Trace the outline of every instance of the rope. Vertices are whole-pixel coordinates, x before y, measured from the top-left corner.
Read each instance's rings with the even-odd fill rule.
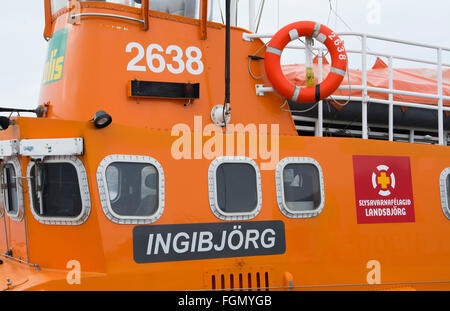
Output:
[[[252,73],[251,68],[252,57],[256,56],[263,48],[267,47],[267,46],[270,41],[269,41],[262,46],[253,54],[249,57],[248,68],[250,74],[253,79],[257,80],[262,78],[265,77],[265,74],[261,75],[262,76],[257,77]]]
[[[280,106],[280,110],[287,112],[294,113],[304,113],[312,110],[317,106],[319,102],[317,102],[311,107],[304,110],[291,110],[283,109],[283,108],[288,102],[286,99],[283,104]]]

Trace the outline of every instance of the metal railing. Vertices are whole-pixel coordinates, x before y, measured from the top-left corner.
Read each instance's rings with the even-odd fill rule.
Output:
[[[344,101],[354,101],[362,103],[362,110],[361,135],[363,139],[369,139],[368,112],[368,103],[375,103],[389,105],[388,136],[389,141],[394,141],[394,119],[393,106],[411,107],[438,111],[438,123],[437,128],[439,145],[447,144],[447,138],[445,137],[443,114],[444,111],[450,111],[450,107],[444,107],[444,100],[450,101],[450,96],[443,96],[443,67],[450,67],[449,63],[443,63],[443,51],[450,52],[450,48],[445,47],[413,42],[354,32],[345,32],[337,34],[342,37],[357,37],[361,42],[361,50],[347,50],[347,54],[357,54],[361,55],[362,74],[362,85],[341,85],[337,90],[357,90],[362,91],[362,97],[350,96],[332,96],[333,100]],[[394,89],[394,68],[393,64],[394,60],[398,60],[407,61],[436,66],[437,70],[437,93],[427,93],[412,92]],[[368,39],[380,40],[385,42],[401,44],[412,47],[417,47],[434,50],[436,54],[436,61],[432,61],[410,57],[370,51],[367,46]],[[389,88],[377,88],[368,86],[367,73],[368,72],[367,65],[368,56],[384,57],[388,59],[389,84]],[[394,100],[394,95],[399,95],[427,99],[433,99],[438,101],[438,105],[426,104],[421,104],[404,101],[398,101]],[[315,131],[316,136],[323,136],[323,101],[318,102],[318,113]],[[323,57],[326,47],[314,47],[313,50],[318,51],[318,70],[319,82],[322,81],[323,61]],[[273,34],[253,34],[243,33],[243,39],[248,41],[256,38],[263,39],[269,39],[273,37]],[[262,96],[267,92],[273,91],[273,88],[262,85],[256,85],[256,91],[257,95]],[[368,92],[382,94],[388,94],[387,100],[368,97]],[[305,47],[288,45],[288,49],[305,49]],[[325,99],[329,101],[332,97]]]

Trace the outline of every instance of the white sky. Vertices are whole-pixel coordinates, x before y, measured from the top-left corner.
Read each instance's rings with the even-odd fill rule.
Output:
[[[14,107],[33,108],[37,106],[47,48],[47,44],[42,35],[44,23],[43,1],[23,0],[20,6],[17,1],[3,1],[0,17],[0,107]],[[361,32],[441,46],[450,47],[450,0],[330,0],[339,15],[354,32]],[[329,18],[329,0],[279,0],[279,16],[277,0],[267,0],[259,33],[274,33],[280,27],[299,20],[311,20],[326,24],[337,32],[349,31],[348,27],[333,14]],[[375,41],[369,41],[368,47],[373,51],[417,57],[434,61],[437,53],[431,50],[413,48],[392,44],[381,44]],[[248,0],[240,0],[239,8],[240,25],[248,28]],[[358,40],[345,39],[346,49],[358,49],[360,44]],[[297,54],[287,53],[286,62],[293,63],[302,57]],[[350,59],[350,67],[357,68],[361,65],[358,58],[352,62]],[[417,64],[398,63],[398,66],[422,67]],[[450,63],[450,53],[444,53],[444,63]],[[368,61],[370,66],[374,61]]]

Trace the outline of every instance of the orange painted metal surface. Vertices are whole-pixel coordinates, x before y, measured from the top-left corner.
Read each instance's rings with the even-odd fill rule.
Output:
[[[6,258],[0,268],[0,289],[29,290],[189,290],[212,289],[212,279],[224,276],[224,288],[230,288],[230,276],[250,275],[255,286],[255,278],[261,278],[270,287],[280,290],[383,290],[398,289],[439,290],[450,289],[449,244],[450,223],[441,210],[439,179],[441,172],[449,166],[450,151],[448,147],[344,138],[298,137],[290,113],[278,109],[284,101],[274,93],[259,98],[255,94],[255,84],[266,80],[253,81],[247,71],[248,59],[263,43],[257,40],[250,42],[241,40],[244,30],[232,28],[232,124],[279,124],[279,160],[288,157],[311,157],[321,164],[324,176],[325,206],[320,216],[307,219],[289,219],[278,208],[274,170],[261,170],[262,209],[252,221],[279,220],[285,224],[286,252],[278,255],[137,264],[133,258],[133,225],[112,223],[105,215],[101,207],[96,175],[99,164],[106,156],[114,154],[147,155],[156,159],[165,170],[165,208],[161,217],[153,225],[221,222],[210,210],[207,175],[212,159],[176,160],[170,152],[176,137],[171,135],[172,126],[182,122],[194,130],[194,117],[201,116],[204,124],[210,122],[210,112],[214,106],[223,103],[224,49],[224,30],[222,25],[209,23],[207,40],[199,40],[199,21],[150,11],[150,29],[145,33],[137,23],[107,18],[83,18],[80,25],[67,24],[66,12],[56,19],[55,31],[67,27],[69,31],[62,80],[43,86],[39,103],[51,102],[48,118],[16,118],[16,124],[0,134],[1,139],[30,139],[83,137],[85,153],[78,157],[86,169],[90,191],[91,213],[86,222],[78,226],[46,225],[38,222],[31,213],[27,179],[23,178],[25,218],[21,223],[7,219],[7,230],[14,257],[26,258],[25,233],[27,229],[29,262],[39,265],[39,270]],[[357,225],[352,155],[406,156],[410,158],[415,208],[415,223]],[[125,52],[129,42],[138,42],[145,48],[154,42],[165,47],[176,43],[183,51],[193,45],[202,50],[204,69],[201,75],[161,73],[127,71],[127,64],[138,54]],[[183,100],[133,99],[128,97],[127,84],[133,80],[200,83],[200,98],[187,105]],[[121,11],[122,6],[109,4],[103,9],[91,3],[83,3],[82,12],[120,13],[129,16],[139,17],[139,10]],[[381,263],[381,285],[367,285],[367,264],[371,259]],[[113,116],[113,124],[99,131],[90,121],[97,110],[105,110]],[[81,284],[67,283],[68,264],[73,259],[81,264]],[[4,230],[3,219],[0,217],[0,252],[5,253]],[[252,69],[256,75],[263,73],[263,63],[253,62]],[[25,177],[29,157],[18,156]],[[260,168],[266,160],[258,156],[255,161]],[[196,136],[192,135],[191,142],[194,150]],[[136,65],[146,66],[144,59]],[[219,138],[226,140],[227,134],[223,133]],[[202,137],[203,144],[210,138]],[[6,285],[8,277],[12,284]]]
[[[160,162],[165,171],[166,207],[162,216],[155,224],[194,223],[218,222],[209,207],[207,177],[210,160],[174,160],[170,153],[170,147],[175,138],[166,131],[158,131],[114,124],[100,132],[86,122],[31,119],[23,118],[18,123],[24,138],[84,137],[86,154],[80,158],[86,168],[91,192],[92,211],[88,220],[82,226],[50,226],[38,223],[30,213],[29,200],[25,199],[26,217],[28,226],[30,261],[39,265],[42,270],[29,276],[28,282],[17,289],[141,289],[166,290],[211,289],[211,273],[223,274],[257,272],[268,272],[270,287],[289,287],[285,273],[290,273],[298,289],[328,289],[323,285],[336,285],[333,289],[349,289],[337,285],[353,285],[350,289],[387,289],[393,285],[366,285],[367,261],[375,259],[382,264],[382,283],[403,283],[418,289],[447,289],[450,272],[447,265],[450,247],[444,238],[450,229],[440,206],[438,176],[448,165],[449,152],[447,147],[390,143],[388,149],[385,142],[345,139],[280,136],[280,159],[291,156],[312,157],[320,163],[324,170],[325,207],[320,216],[310,219],[289,219],[281,214],[276,201],[275,171],[262,171],[263,202],[261,212],[251,221],[282,220],[286,227],[286,253],[281,255],[147,264],[136,264],[133,259],[132,232],[134,225],[117,225],[108,220],[103,213],[97,191],[96,170],[101,160],[107,155],[121,153],[152,156]],[[377,155],[403,155],[411,158],[416,219],[415,223],[395,224],[359,225],[356,221],[352,165],[352,154]],[[68,285],[65,278],[67,273],[66,264],[71,260],[78,260],[87,276],[82,278],[81,285]],[[17,270],[30,268],[8,262],[0,267],[0,274],[4,280],[8,265],[14,265]],[[9,229],[13,237],[24,233],[23,222]],[[195,182],[186,182],[187,175],[195,178]],[[26,167],[27,159],[21,158],[22,167]],[[51,282],[46,278],[51,271]],[[155,282],[148,282],[149,275]],[[256,163],[260,165],[262,161],[257,159]]]

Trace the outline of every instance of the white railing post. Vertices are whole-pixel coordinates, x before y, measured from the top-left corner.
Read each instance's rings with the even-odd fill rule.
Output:
[[[321,99],[318,104],[318,117],[316,125],[316,131],[315,136],[318,137],[322,137],[323,135],[323,102]],[[323,74],[322,70],[323,64],[323,52],[321,48],[319,53],[318,60],[318,83],[321,83],[323,78]]]
[[[439,145],[444,145],[444,136],[443,115],[443,90],[442,63],[442,48],[438,48],[437,50],[438,66],[438,94],[439,98],[438,103],[438,127],[439,141]]]
[[[367,81],[367,36],[363,33],[362,40],[362,81],[363,91],[362,98],[363,98],[362,105],[362,138],[364,139],[368,139],[368,120],[367,111],[368,107],[367,106],[368,102]]]
[[[238,0],[230,0],[231,2],[230,6],[231,14],[231,18],[230,16],[231,22],[231,26],[237,26],[237,4]]]
[[[255,4],[255,0],[249,0],[249,29],[253,34],[256,30],[256,23]]]
[[[415,137],[414,139],[415,135],[415,132],[412,128],[409,132],[409,143],[414,143],[415,141]]]
[[[393,101],[394,97],[392,92],[390,92],[389,95],[389,124],[388,128],[389,134],[389,141],[393,141],[394,139],[394,133],[393,126],[394,128],[393,121]],[[393,68],[393,56],[389,57],[389,88],[390,90],[394,90]]]

